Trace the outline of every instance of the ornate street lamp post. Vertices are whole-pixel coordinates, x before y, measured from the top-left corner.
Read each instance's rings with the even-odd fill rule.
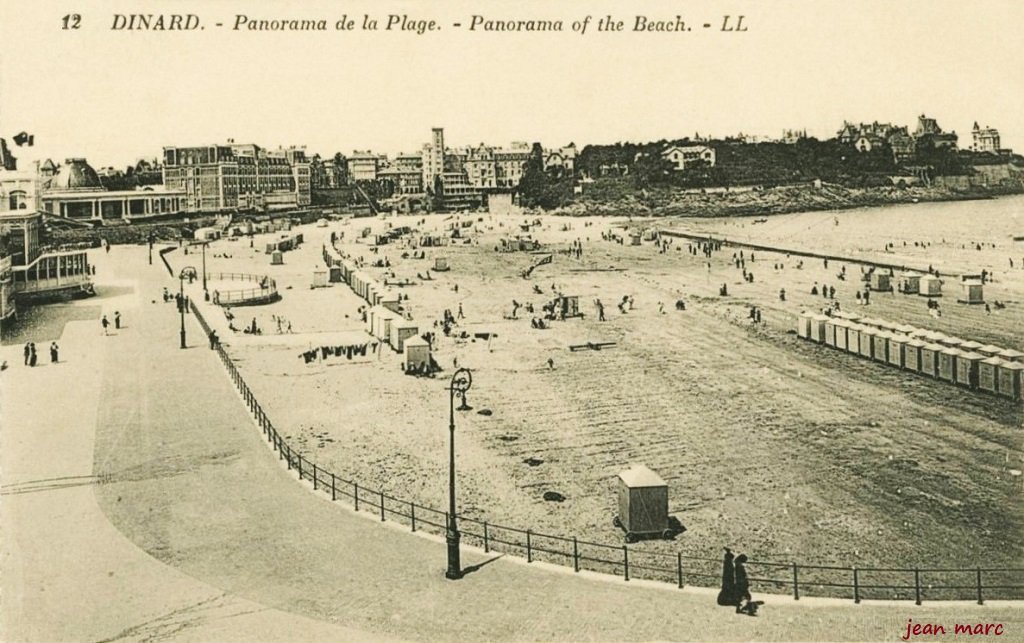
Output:
[[[457,395],[461,400],[460,410],[469,410],[466,400],[466,392],[470,389],[472,382],[472,376],[468,369],[460,368],[453,374],[450,384],[450,420],[449,424],[450,436],[449,491],[449,514],[448,527],[446,532],[447,554],[447,569],[445,574],[446,578],[455,580],[462,577],[459,546],[460,542],[460,534],[458,530],[456,516],[455,475],[455,433],[454,414],[455,408],[454,401]]]
[[[186,346],[185,315],[186,301],[183,289],[183,284],[185,279],[194,278],[197,272],[194,267],[188,266],[181,270],[179,277],[179,301],[180,323],[180,348],[185,350]]]

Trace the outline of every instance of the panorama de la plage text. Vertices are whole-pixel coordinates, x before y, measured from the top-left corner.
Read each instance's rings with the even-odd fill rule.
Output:
[[[330,18],[255,17],[244,14],[235,14],[230,20],[208,21],[195,14],[116,14],[112,18],[110,29],[114,31],[202,31],[209,23],[214,28],[242,32],[288,31],[292,32],[345,31],[370,31],[399,32],[419,35],[451,29],[479,32],[571,32],[582,35],[591,31],[601,32],[686,33],[694,31],[746,32],[749,22],[743,15],[720,15],[700,20],[689,20],[680,15],[664,16],[635,15],[626,17],[607,15],[582,15],[567,19],[541,19],[495,18],[474,14],[463,20],[444,21],[405,14],[389,14],[377,16],[366,14],[346,14]]]

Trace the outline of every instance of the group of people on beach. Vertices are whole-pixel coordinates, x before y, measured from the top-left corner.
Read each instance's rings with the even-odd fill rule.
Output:
[[[25,344],[23,351],[24,357],[24,365],[32,367],[36,366],[38,361],[35,343],[33,341]],[[51,363],[59,363],[59,348],[56,342],[54,340],[50,346],[50,359]]]
[[[721,588],[717,598],[717,603],[722,606],[734,606],[737,614],[746,614],[754,617],[761,602],[753,601],[750,591],[750,581],[745,565],[748,559],[745,553],[735,557],[729,548],[725,548],[725,553],[723,559],[723,570]]]

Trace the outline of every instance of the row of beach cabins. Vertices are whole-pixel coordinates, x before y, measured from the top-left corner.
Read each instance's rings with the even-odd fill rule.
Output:
[[[1024,376],[1024,353],[1014,350],[949,336],[933,331],[879,319],[866,318],[842,310],[830,316],[805,311],[798,317],[797,332],[799,337],[895,367],[925,375],[973,390],[980,390],[1015,400],[1022,400],[1022,380]]]
[[[419,335],[418,326],[413,320],[405,318],[400,311],[400,299],[398,293],[392,288],[382,284],[364,271],[358,269],[354,262],[344,257],[330,244],[323,244],[323,257],[329,272],[331,282],[344,282],[360,297],[368,303],[366,318],[367,332],[396,351],[404,354],[405,370],[409,370],[410,365],[430,364],[430,345]]]

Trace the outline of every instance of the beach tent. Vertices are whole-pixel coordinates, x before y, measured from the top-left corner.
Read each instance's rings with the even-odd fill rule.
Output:
[[[910,339],[905,344],[903,350],[903,355],[904,359],[903,364],[903,368],[916,372],[920,372],[921,368],[921,363],[920,350],[926,344],[918,339]]]
[[[667,536],[669,528],[668,517],[668,485],[662,478],[645,466],[635,465],[619,474],[618,497],[619,513],[615,523],[626,531],[626,540],[632,542],[638,534],[658,534]]]
[[[1024,372],[1024,363],[1016,362],[1005,362],[1005,361],[997,367],[998,377],[998,392],[1001,396],[1016,400],[1022,399],[1022,372]]]
[[[903,294],[918,294],[920,291],[920,284],[922,276],[921,274],[913,272],[908,272],[901,275],[903,282]]]
[[[958,385],[973,389],[978,387],[979,369],[979,364],[985,358],[980,354],[967,351],[961,351],[961,354],[956,356],[956,382]]]
[[[429,367],[431,363],[430,345],[427,341],[418,336],[407,338],[403,343],[405,368],[406,371],[416,368],[421,370],[425,367]]]
[[[811,325],[814,313],[807,311],[802,311],[797,319],[797,331],[798,337],[805,339],[810,339]]]
[[[964,353],[955,348],[947,347],[938,351],[937,358],[938,362],[937,367],[937,374],[940,379],[950,382],[956,382],[956,359]]]
[[[905,354],[905,348],[906,344],[909,340],[905,335],[894,333],[887,338],[887,355],[888,363],[901,368],[904,366]]]
[[[961,294],[958,300],[959,303],[974,304],[984,304],[983,285],[980,281],[965,281],[961,283]]]
[[[820,343],[824,343],[825,339],[825,325],[829,318],[827,316],[820,314],[816,314],[812,316],[810,337],[813,341]]]
[[[870,289],[876,291],[891,291],[892,287],[890,281],[890,274],[876,270],[870,274]]]
[[[942,295],[942,284],[941,280],[933,275],[926,275],[921,277],[920,282],[920,289],[918,295],[926,297],[937,297]]]
[[[929,343],[921,347],[919,351],[920,357],[919,372],[929,375],[933,377],[937,377],[938,353],[947,348],[939,344]]]
[[[998,393],[998,367],[1006,362],[996,357],[989,357],[980,361],[978,365],[978,387],[983,390],[992,393]]]

